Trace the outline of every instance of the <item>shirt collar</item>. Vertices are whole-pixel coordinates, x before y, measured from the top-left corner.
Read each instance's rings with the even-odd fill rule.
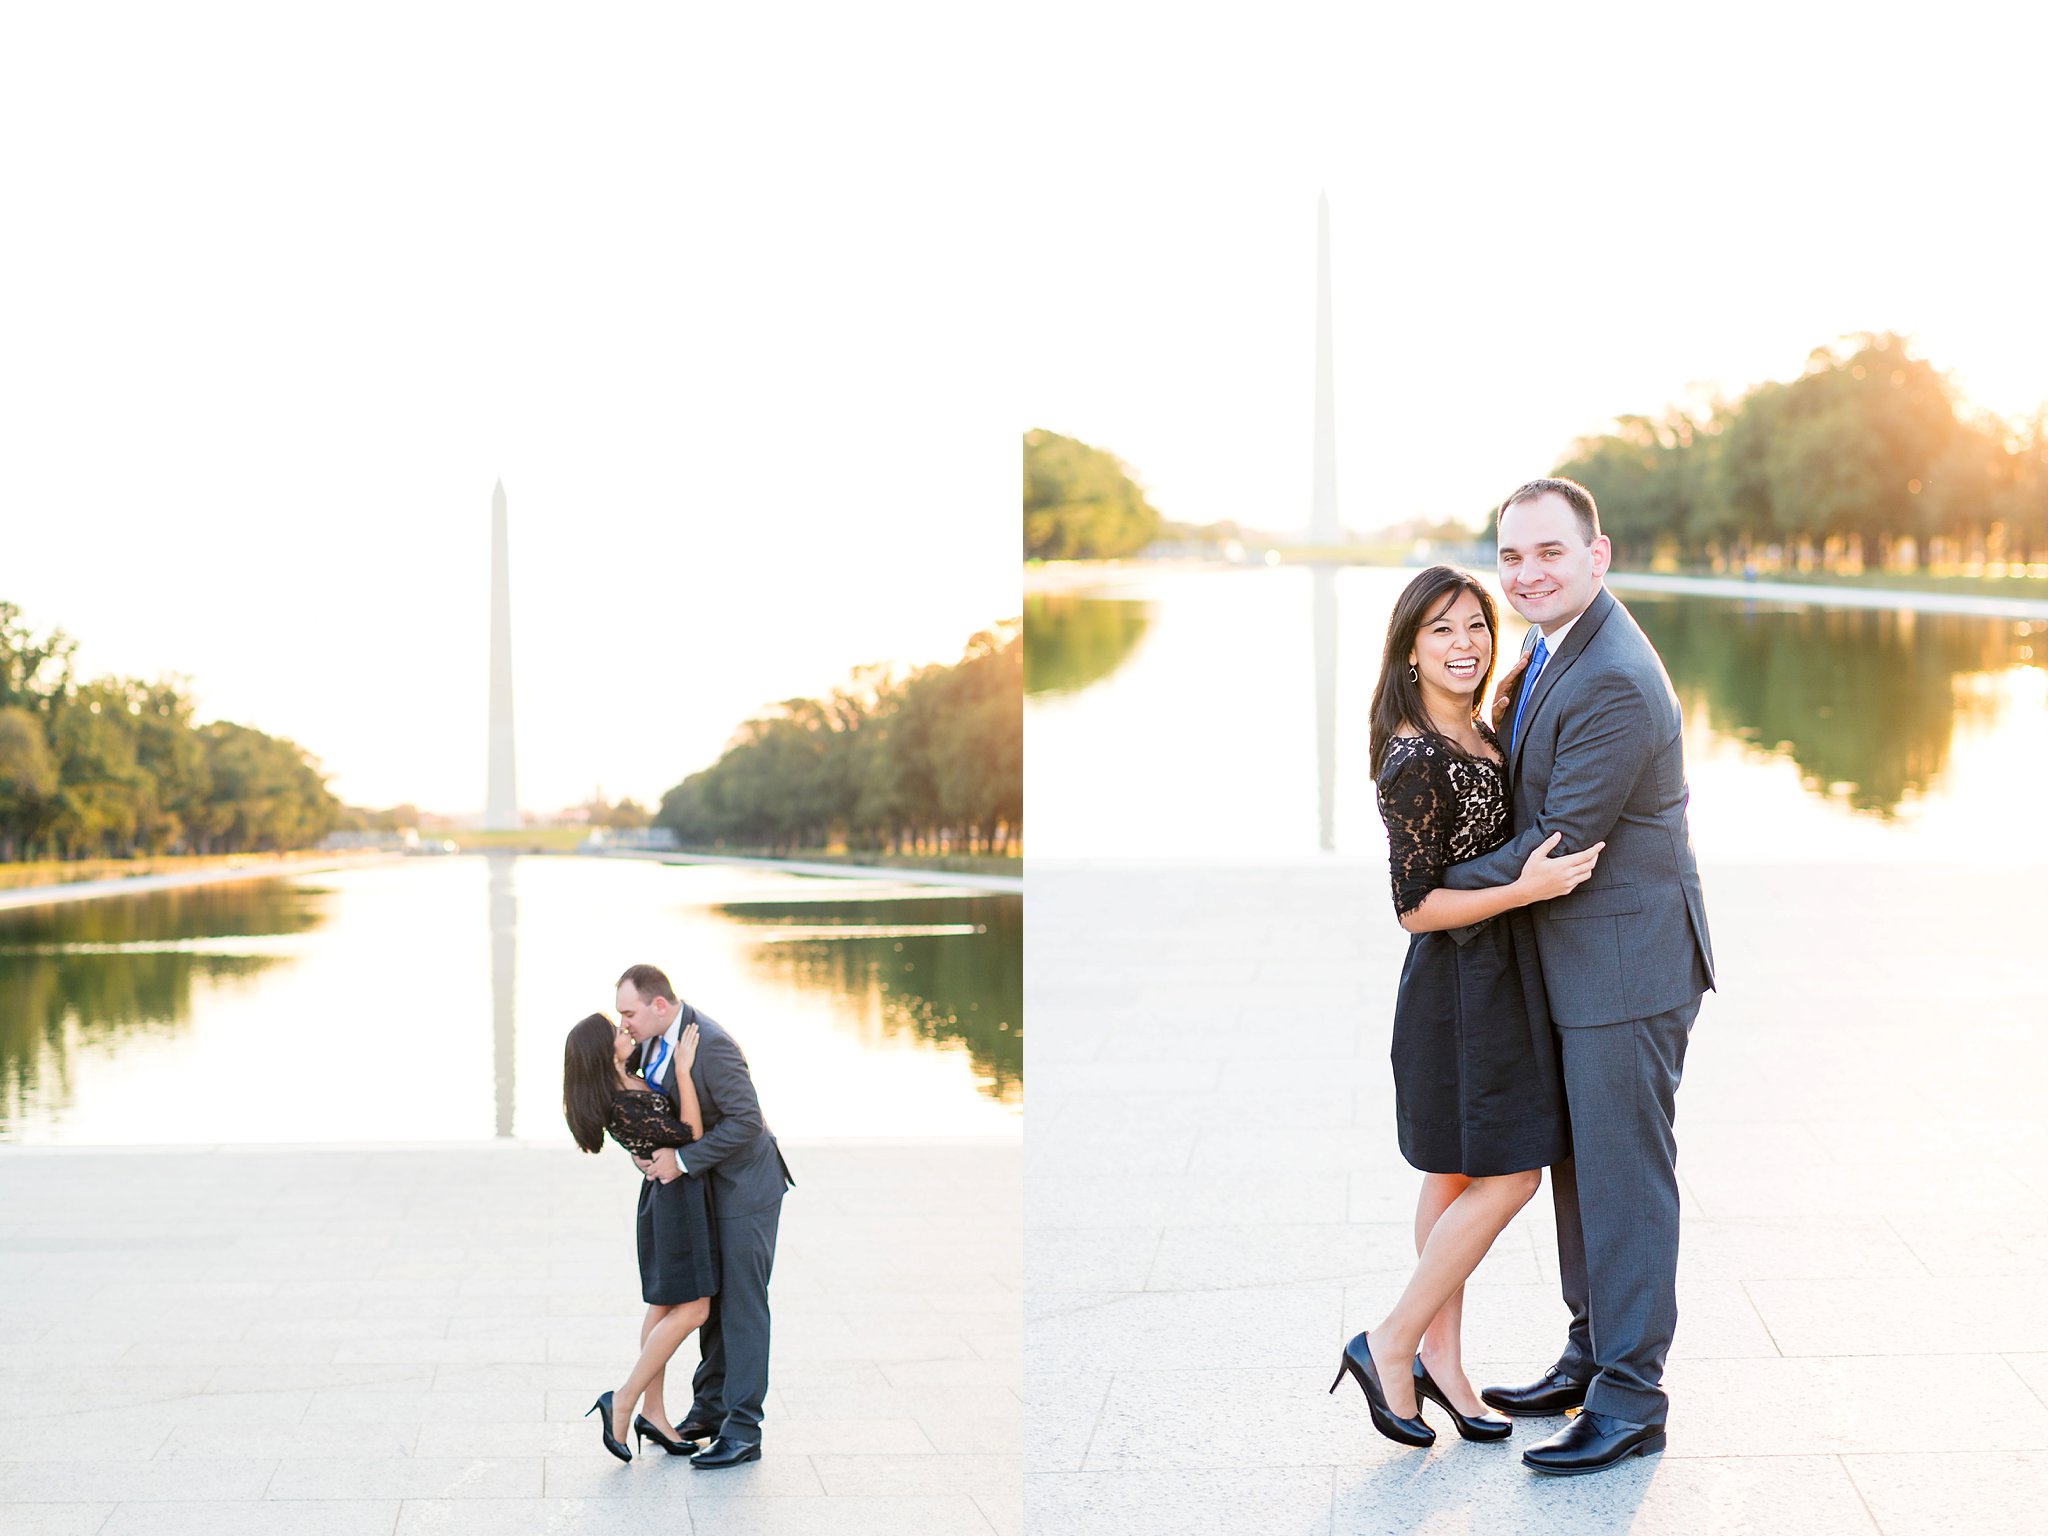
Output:
[[[1546,659],[1555,657],[1562,648],[1573,627],[1585,617],[1594,603],[1589,601],[1587,607],[1552,633],[1543,635],[1543,639],[1546,649]],[[1594,600],[1597,601],[1601,588],[1596,586]]]

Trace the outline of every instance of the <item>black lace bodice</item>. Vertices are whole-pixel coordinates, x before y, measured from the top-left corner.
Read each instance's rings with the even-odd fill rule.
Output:
[[[1443,870],[1449,865],[1492,851],[1506,841],[1510,832],[1508,790],[1504,766],[1488,758],[1471,756],[1438,739],[1398,736],[1389,743],[1377,780],[1378,801],[1388,834],[1393,898],[1397,914],[1404,916],[1418,908],[1431,891],[1441,886]],[[1501,751],[1498,738],[1482,723],[1479,730],[1495,751]]]
[[[619,1145],[635,1156],[648,1157],[658,1148],[686,1146],[693,1140],[687,1125],[674,1116],[667,1096],[652,1090],[621,1090],[613,1098],[605,1129]]]

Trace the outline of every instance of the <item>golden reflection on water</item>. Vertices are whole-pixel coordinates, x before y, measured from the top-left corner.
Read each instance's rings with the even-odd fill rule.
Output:
[[[917,903],[904,916],[951,909],[967,920],[956,924],[857,925],[823,930],[806,921],[816,910],[756,904],[750,915],[764,924],[754,959],[763,971],[797,982],[807,994],[835,997],[861,1022],[864,1038],[877,1047],[886,1041],[921,1041],[940,1049],[966,1048],[982,1091],[1005,1105],[1022,1110],[1023,1052],[1021,905],[1017,898],[976,897]],[[861,914],[851,905],[840,909],[850,920]]]
[[[1272,570],[1203,570],[1126,574],[1107,602],[1132,615],[1086,628],[1086,668],[1061,659],[1067,614],[1086,614],[1091,598],[1072,593],[1027,615],[1026,650],[1040,649],[1035,675],[1066,680],[1061,690],[1027,697],[1027,791],[1033,799],[1033,855],[1045,858],[1294,856],[1326,849],[1376,858],[1385,846],[1367,769],[1366,712],[1392,601],[1414,571],[1350,567],[1328,573],[1295,567]],[[2043,672],[2034,624],[1951,615],[1800,607],[1621,592],[1622,599],[1661,651],[1685,711],[1694,837],[1703,857],[1782,860],[1830,857],[1936,860],[2048,859],[2041,839],[2011,834],[2008,794],[1991,789],[1993,776],[2040,760]],[[1484,571],[1501,609],[1503,659],[1516,653],[1526,628]],[[1334,614],[1323,611],[1318,583],[1334,588]]]
[[[553,857],[426,860],[0,914],[0,1139],[35,1143],[360,1142],[514,1137],[567,1140],[559,1108],[562,1035],[584,1014],[612,1010],[614,977],[630,962],[663,964],[683,994],[732,1029],[747,1052],[769,1121],[783,1137],[1017,1134],[1019,1104],[1003,1045],[990,1052],[971,1030],[908,1028],[897,1006],[796,967],[760,960],[760,952],[898,943],[874,935],[914,927],[910,942],[942,946],[946,1013],[1002,1012],[1010,989],[1021,995],[1021,898],[951,897],[897,881],[811,880],[763,871]],[[781,933],[782,914],[797,910],[819,934],[850,928],[849,938]],[[898,993],[924,998],[917,981]]]

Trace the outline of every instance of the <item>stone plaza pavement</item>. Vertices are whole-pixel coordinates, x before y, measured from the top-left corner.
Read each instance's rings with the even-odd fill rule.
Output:
[[[788,1144],[799,1187],[786,1200],[773,1290],[775,1333],[762,1462],[705,1472],[655,1451],[624,1466],[605,1453],[587,1407],[629,1368],[641,1311],[631,1228],[637,1176],[614,1147],[599,1158],[536,1144],[340,1149],[0,1150],[0,1528],[13,1536],[239,1536],[521,1536],[525,1532],[730,1536],[1014,1533],[1019,1530],[1019,1149],[1013,1141]],[[670,1406],[683,1409],[696,1348],[687,1342],[671,1371]]]
[[[1412,1452],[1374,1434],[1355,1385],[1326,1396],[1342,1341],[1378,1320],[1407,1277],[1417,1177],[1395,1149],[1387,1052],[1390,1007],[1407,938],[1394,923],[1383,864],[1349,859],[1287,864],[1032,865],[1027,960],[1029,1127],[1026,1154],[1025,1528],[1034,1535],[1183,1533],[1604,1532],[1994,1533],[2048,1530],[2048,1114],[2048,1012],[2037,970],[2043,869],[1710,867],[1702,872],[1724,991],[1708,997],[1693,1034],[1678,1123],[1685,1212],[1668,1452],[1585,1478],[1543,1479],[1520,1466],[1517,1450],[1564,1421],[1522,1419],[1506,1445],[1464,1444],[1435,1407],[1436,1446]],[[1466,1356],[1478,1382],[1530,1380],[1553,1360],[1564,1333],[1547,1187],[1500,1239],[1468,1290]]]

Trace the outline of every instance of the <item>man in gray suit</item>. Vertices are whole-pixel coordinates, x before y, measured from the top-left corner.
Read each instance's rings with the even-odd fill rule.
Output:
[[[1685,1050],[1702,994],[1714,986],[1710,940],[1690,837],[1678,702],[1652,644],[1601,582],[1612,554],[1590,493],[1570,480],[1540,479],[1515,490],[1497,516],[1500,578],[1509,601],[1533,626],[1510,711],[1508,747],[1514,834],[1499,850],[1447,869],[1451,889],[1474,889],[1511,883],[1534,847],[1561,832],[1560,854],[1606,843],[1593,878],[1570,894],[1528,909],[1561,1051],[1574,1156],[1551,1170],[1562,1287],[1572,1318],[1564,1353],[1544,1379],[1529,1386],[1484,1389],[1482,1398],[1510,1414],[1553,1414],[1584,1407],[1563,1430],[1525,1452],[1524,1464],[1552,1475],[1586,1473],[1663,1449],[1668,1402],[1660,1384],[1676,1321],[1675,1282],[1679,1229],[1674,1114]]]
[[[700,1334],[701,1361],[693,1380],[694,1406],[676,1432],[684,1440],[712,1436],[712,1443],[691,1459],[693,1467],[716,1470],[759,1459],[770,1346],[769,1288],[783,1192],[793,1184],[774,1137],[763,1119],[746,1061],[735,1041],[717,1022],[678,999],[665,973],[651,965],[634,965],[618,978],[616,1002],[622,1023],[639,1042],[651,1083],[675,1100],[675,1052],[682,1030],[694,1022],[700,1034],[691,1074],[703,1117],[703,1136],[680,1151],[663,1148],[650,1159],[634,1159],[643,1172],[666,1183],[684,1173],[710,1178],[720,1251],[720,1285]]]

